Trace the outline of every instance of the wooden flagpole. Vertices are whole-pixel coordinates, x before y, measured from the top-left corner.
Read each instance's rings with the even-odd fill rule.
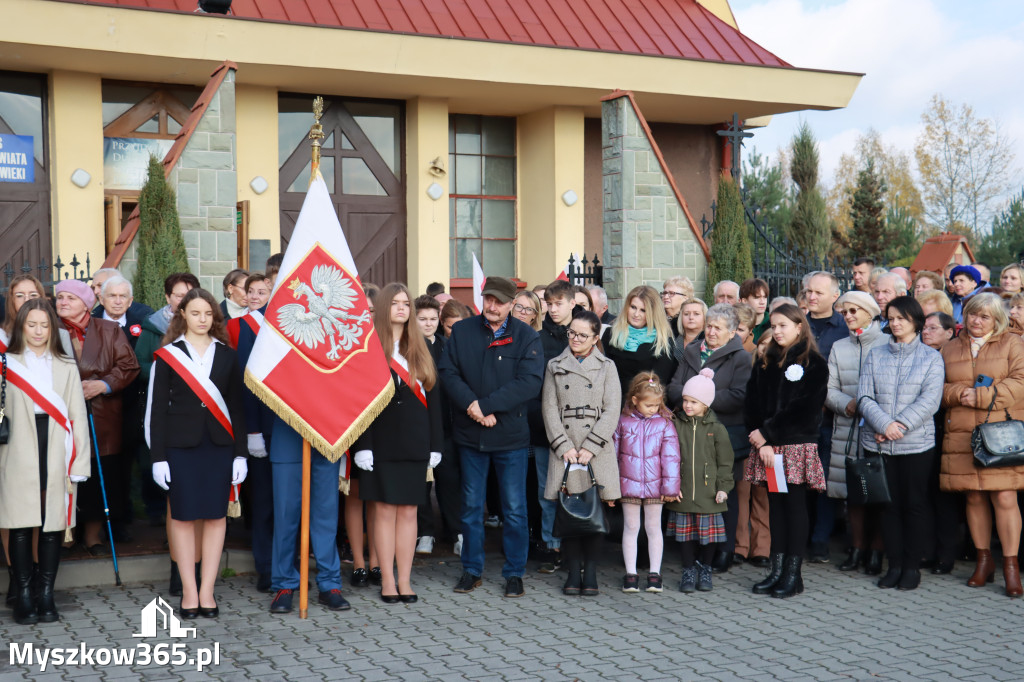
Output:
[[[303,438],[301,506],[300,541],[300,567],[299,612],[300,619],[306,619],[308,615],[310,522],[311,449],[308,439]],[[308,136],[311,141],[312,155],[310,183],[317,176],[320,162],[321,140],[325,137],[320,122],[323,110],[323,98],[319,96],[314,99],[313,110],[315,121]]]

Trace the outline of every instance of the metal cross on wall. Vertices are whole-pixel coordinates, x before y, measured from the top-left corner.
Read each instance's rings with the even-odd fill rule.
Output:
[[[718,135],[726,138],[729,140],[731,151],[731,173],[733,178],[738,184],[741,178],[740,176],[741,150],[743,138],[753,137],[753,133],[747,132],[745,128],[740,123],[738,114],[734,113],[732,121],[727,129],[716,131]]]

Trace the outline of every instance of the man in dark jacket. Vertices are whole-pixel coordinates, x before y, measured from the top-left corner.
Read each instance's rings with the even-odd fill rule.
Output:
[[[144,304],[134,301],[131,282],[118,273],[105,278],[97,298],[99,304],[92,310],[92,317],[117,322],[125,333],[130,344],[134,350],[138,338],[141,334],[143,321],[154,312],[152,308]]]
[[[462,474],[462,526],[464,543],[461,556],[464,572],[454,590],[460,593],[470,592],[481,584],[484,561],[484,514],[487,473],[493,461],[499,484],[504,520],[503,528],[505,597],[517,597],[523,594],[522,578],[527,558],[529,537],[526,507],[526,478],[530,438],[526,403],[540,392],[543,379],[544,362],[539,335],[531,327],[509,315],[516,292],[516,284],[507,278],[488,277],[483,285],[483,313],[454,324],[441,361],[440,373],[443,386],[453,405],[453,438],[460,454]]]
[[[834,310],[834,305],[840,294],[839,280],[830,272],[819,271],[811,274],[806,285],[809,326],[823,358],[827,361],[833,344],[837,341],[848,337],[849,331],[842,314]],[[817,513],[810,541],[809,561],[813,563],[827,563],[829,559],[828,541],[834,526],[834,501],[824,493],[818,493],[816,505]],[[818,453],[827,479],[831,455],[832,432],[833,428],[832,413],[823,407],[823,415],[818,442]]]

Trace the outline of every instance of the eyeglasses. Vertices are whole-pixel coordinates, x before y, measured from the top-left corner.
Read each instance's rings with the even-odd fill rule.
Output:
[[[514,304],[513,308],[514,312],[535,314],[537,312],[535,308],[526,306],[519,304]]]
[[[665,297],[680,296],[684,296],[683,292],[667,291],[668,290],[660,292],[660,296],[664,298]]]
[[[577,332],[571,329],[567,330],[567,335],[569,339],[585,341],[594,336],[593,334],[586,334]]]
[[[861,310],[860,308],[847,308],[849,309],[842,310],[841,313],[844,316],[854,316],[858,314]]]
[[[38,292],[34,291],[27,293],[19,292],[13,295],[14,299],[21,301],[22,300],[30,300],[34,299],[39,298]]]

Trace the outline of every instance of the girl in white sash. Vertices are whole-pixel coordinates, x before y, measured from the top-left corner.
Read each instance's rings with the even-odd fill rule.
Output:
[[[66,531],[75,526],[76,484],[87,479],[90,473],[88,422],[83,392],[76,365],[62,349],[58,334],[59,322],[53,309],[45,299],[37,298],[21,305],[12,327],[7,351],[8,375],[5,415],[10,419],[11,436],[7,445],[0,445],[0,528],[10,529],[9,555],[13,573],[14,617],[19,624],[56,621],[59,617],[54,602],[53,588],[59,566],[61,545]],[[38,553],[40,579],[33,597],[33,530],[39,528]]]
[[[146,432],[152,459],[153,479],[169,493],[170,537],[183,586],[180,614],[182,618],[215,617],[220,614],[213,593],[225,536],[227,507],[231,485],[242,483],[247,472],[247,445],[242,404],[242,380],[235,352],[226,345],[225,327],[219,307],[207,291],[196,288],[186,293],[171,321],[164,339],[166,345],[155,352],[147,408]],[[197,528],[201,528],[201,583],[197,586],[195,576]],[[240,430],[236,439],[234,429]]]

